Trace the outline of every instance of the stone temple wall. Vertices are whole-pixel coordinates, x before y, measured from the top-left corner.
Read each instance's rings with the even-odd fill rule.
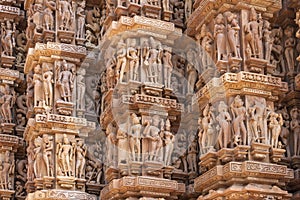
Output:
[[[267,0],[263,1],[249,0],[184,0],[1,0],[0,8],[0,200],[65,200],[69,199],[92,200],[172,200],[176,199],[201,200],[300,200],[300,0]]]

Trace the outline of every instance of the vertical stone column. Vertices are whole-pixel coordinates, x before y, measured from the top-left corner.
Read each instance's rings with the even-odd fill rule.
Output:
[[[27,108],[24,102],[24,90],[17,86],[20,84],[24,84],[24,74],[22,73],[25,59],[24,54],[24,43],[25,37],[22,28],[18,25],[24,23],[24,11],[21,10],[20,2],[14,1],[2,1],[0,4],[0,16],[1,30],[0,35],[1,39],[0,52],[0,110],[1,108],[0,117],[0,139],[0,166],[0,198],[8,200],[11,199],[24,199],[26,194],[24,187],[26,180],[26,164],[24,158],[23,148],[24,143],[22,139],[22,135],[26,121],[25,118]]]
[[[300,167],[299,164],[299,150],[298,152],[299,141],[297,138],[299,134],[298,128],[299,116],[299,102],[298,98],[299,94],[299,50],[297,50],[299,46],[299,37],[300,39],[299,30],[299,12],[300,6],[299,2],[291,1],[285,1],[286,9],[294,14],[285,13],[285,15],[288,20],[285,20],[289,23],[280,23],[288,28],[284,29],[286,37],[284,41],[285,45],[286,62],[287,66],[292,66],[288,70],[286,76],[290,87],[290,91],[286,97],[284,102],[288,109],[289,119],[289,128],[287,133],[290,133],[288,138],[289,142],[288,148],[290,149],[290,155],[289,159],[291,167],[294,169],[294,178],[289,184],[289,191],[293,194],[292,199],[296,199],[300,197],[299,191],[299,187],[295,183],[300,179],[299,172]],[[288,48],[288,45],[292,46],[295,48]],[[295,58],[292,61],[291,58]],[[291,36],[289,35],[286,34],[291,34]]]
[[[86,1],[74,1],[60,0],[56,1],[48,0],[46,1],[26,1],[25,6],[28,16],[27,39],[27,44],[28,54],[24,69],[29,84],[27,86],[27,94],[30,95],[27,100],[29,107],[27,114],[28,121],[24,135],[27,144],[28,166],[31,170],[28,174],[28,180],[26,185],[29,199],[57,198],[62,195],[66,198],[95,199],[96,197],[90,194],[86,193],[86,178],[85,169],[89,161],[89,157],[88,149],[85,143],[85,139],[88,135],[95,127],[95,123],[88,121],[85,117],[87,106],[85,102],[86,88],[85,83],[86,65],[81,65],[87,54],[87,50],[85,46],[86,35],[85,34],[85,13]]]
[[[179,27],[184,27],[180,17],[172,17],[173,9],[177,12],[183,12],[184,8],[183,2],[157,1],[118,1],[115,10],[107,16],[106,22],[108,27],[103,37],[105,41],[100,47],[100,65],[105,66],[101,73],[99,93],[101,97],[100,124],[106,135],[105,150],[105,179],[108,184],[101,192],[101,199],[107,199],[113,197],[139,199],[177,198],[185,192],[185,183],[188,176],[187,164],[186,141],[183,136],[179,139],[177,131],[180,125],[184,101],[175,98],[185,99],[186,91],[186,85],[179,82],[185,79],[185,69],[186,57],[183,51],[177,52],[176,41],[182,35],[182,31]],[[183,162],[186,168],[182,170],[180,165],[175,169],[176,162]],[[192,86],[196,80],[191,80]],[[191,154],[195,151],[192,147]],[[108,22],[113,19],[112,24]],[[181,148],[179,153],[177,147]],[[172,57],[177,54],[177,58]],[[164,185],[163,189],[160,185]]]
[[[293,170],[283,162],[286,150],[284,149],[281,141],[283,126],[285,118],[283,111],[276,105],[284,99],[275,91],[288,92],[288,83],[282,81],[278,72],[275,60],[279,58],[275,48],[281,43],[280,34],[276,34],[277,29],[271,31],[271,23],[273,14],[281,9],[281,1],[265,2],[258,5],[253,1],[243,2],[229,2],[225,3],[202,1],[194,2],[197,6],[188,23],[188,34],[195,37],[202,47],[201,73],[197,85],[199,89],[193,100],[198,101],[200,113],[198,137],[200,149],[200,160],[199,165],[201,175],[195,179],[194,190],[203,194],[197,199],[209,199],[226,198],[230,199],[251,198],[265,199],[270,197],[287,199],[291,196],[283,186],[293,178]],[[284,32],[288,37],[292,37],[288,29]],[[264,188],[266,192],[262,195],[259,188]],[[261,170],[263,166],[271,170],[267,171]],[[277,181],[281,183],[276,185]]]

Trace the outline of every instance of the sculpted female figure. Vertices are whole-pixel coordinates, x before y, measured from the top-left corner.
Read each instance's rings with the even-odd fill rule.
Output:
[[[46,168],[46,166],[44,162],[42,148],[42,144],[43,142],[41,137],[37,137],[34,141],[35,146],[34,151],[34,173],[36,178],[42,178],[46,173],[45,174]]]
[[[77,9],[76,13],[77,15],[77,37],[80,38],[84,38],[84,33],[85,17],[85,1],[82,1],[82,3],[79,3]]]
[[[222,14],[218,14],[215,20],[214,35],[215,40],[217,47],[217,61],[224,60],[226,60],[227,57],[226,52],[226,41],[225,32],[226,28],[224,24],[224,18]]]
[[[232,103],[230,107],[233,115],[233,126],[234,134],[237,136],[242,138],[242,142],[244,146],[245,145],[247,144],[247,133],[246,128],[244,122],[246,113],[246,109],[243,105],[244,103],[240,96],[238,95],[237,95]]]
[[[107,134],[106,141],[106,157],[107,165],[110,166],[114,166],[115,152],[117,142],[116,133],[115,135],[115,130],[112,123],[111,123],[107,126],[106,131],[106,136]]]
[[[264,104],[256,100],[254,101],[254,105],[248,109],[250,130],[251,130],[252,134],[252,141],[260,142],[262,139],[267,140],[266,132],[264,123],[266,115],[266,108]],[[265,135],[262,134],[265,133]]]
[[[45,105],[50,106],[52,106],[53,96],[53,89],[52,85],[53,81],[53,74],[51,70],[49,68],[48,63],[45,63],[43,67],[43,74],[42,76],[43,80],[43,84],[45,99]]]
[[[28,147],[26,148],[28,160],[27,171],[27,177],[28,181],[33,181],[34,177],[34,164],[35,160],[34,162],[35,157],[34,152],[34,146],[32,141],[29,141]]]
[[[190,134],[189,138],[189,142],[188,146],[189,144],[188,151],[187,160],[190,172],[196,172],[197,170],[197,156],[198,150],[197,143],[195,139],[195,136],[192,134]]]
[[[82,140],[79,140],[77,144],[76,151],[76,177],[81,178],[83,178],[84,172],[85,162],[86,164],[85,158],[87,151],[87,149]]]
[[[290,111],[291,119],[292,117],[290,124],[291,132],[292,130],[294,145],[293,143],[294,151],[294,155],[298,156],[299,154],[300,156],[300,146],[299,148],[300,140],[300,130],[299,115],[299,111],[297,107],[295,107]]]
[[[210,147],[215,146],[213,145],[214,139],[214,133],[213,124],[215,121],[215,115],[214,115],[212,110],[213,108],[208,104],[207,104],[203,111],[202,126],[202,146],[204,149]]]
[[[2,30],[1,29],[2,39],[1,37],[2,47],[3,49],[2,54],[8,56],[13,56],[13,48],[15,45],[15,36],[14,38],[15,30],[15,25],[13,28],[11,23],[8,19],[6,22],[6,29],[4,23],[1,24]]]
[[[228,111],[228,107],[225,103],[224,101],[221,101],[218,108],[219,114],[216,119],[218,121],[221,128],[220,129],[218,139],[220,146],[221,150],[222,148],[226,148],[229,142],[230,137],[231,139],[230,123],[231,119],[230,115]]]
[[[10,158],[9,153],[5,153],[9,155],[5,157],[3,162],[2,163],[2,167],[0,171],[0,184],[2,188],[0,189],[8,190],[9,188],[9,174],[11,174],[12,166],[13,166],[10,162]]]
[[[46,166],[46,172],[47,176],[53,176],[53,161],[52,156],[53,144],[51,140],[49,138],[47,134],[43,135],[43,142],[41,148],[42,148],[43,158],[44,162]]]
[[[137,81],[139,65],[139,53],[137,49],[135,49],[136,43],[135,39],[133,40],[132,40],[130,45],[127,50],[127,57],[129,61],[129,62],[130,80]]]
[[[171,48],[167,47],[165,47],[163,55],[164,72],[164,84],[166,88],[170,88],[171,86],[171,78],[172,74],[173,66],[171,59],[172,57]]]
[[[159,52],[156,48],[156,46],[157,42],[151,37],[150,39],[151,47],[146,57],[146,63],[148,66],[147,74],[148,80],[149,81],[153,83],[157,83],[158,81],[158,60]]]
[[[164,132],[164,141],[166,146],[165,149],[165,155],[164,159],[165,163],[166,166],[170,165],[171,161],[171,154],[172,156],[174,146],[175,138],[171,131],[171,125],[169,119],[167,119],[166,124],[166,130]]]
[[[123,77],[126,69],[127,61],[126,55],[127,55],[126,45],[123,40],[120,40],[119,44],[118,42],[117,59],[116,70],[117,76],[119,80],[119,82],[123,82]]]
[[[281,132],[281,127],[283,124],[283,119],[281,114],[278,114],[274,112],[271,112],[269,120],[270,120],[269,125],[269,130],[271,134],[271,146],[274,148],[278,148],[278,142],[279,136]]]
[[[129,126],[127,121],[126,123],[120,124],[117,133],[117,137],[118,155],[118,164],[124,163],[122,164],[128,163],[128,153],[129,149],[128,136],[128,130],[129,130],[128,126]]]
[[[35,66],[34,71],[33,79],[34,91],[34,106],[43,106],[44,97],[43,86],[43,80],[41,68],[39,64]]]
[[[85,76],[86,72],[84,68],[80,68],[77,73],[77,78],[76,76],[77,84],[77,109],[79,109],[84,110],[85,108],[85,89],[86,91]]]
[[[285,56],[287,63],[288,72],[293,73],[295,69],[295,58],[294,54],[295,54],[294,50],[296,45],[296,41],[294,37],[293,36],[294,32],[294,28],[290,26],[288,26],[284,31],[285,36],[287,37],[284,44],[285,48],[285,52],[284,50]]]
[[[202,48],[203,48],[201,52],[202,60],[203,70],[207,69],[208,68],[213,64],[212,60],[213,44],[213,37],[211,33],[207,30],[207,27],[204,23],[201,28],[201,31],[199,36],[200,38]]]
[[[237,36],[238,38],[238,32],[240,29],[238,22],[237,17],[236,15],[230,12],[227,12],[224,14],[227,18],[227,24],[228,22],[227,29],[227,33],[229,46],[231,50],[230,54],[231,54],[232,57],[240,57],[240,55],[238,49],[238,45],[239,47]]]
[[[10,89],[8,85],[7,84],[4,91],[4,95],[0,98],[1,104],[2,102],[1,109],[1,115],[3,118],[4,122],[9,123],[13,122],[12,121],[12,114],[11,110],[15,102],[14,96],[10,94]]]
[[[151,125],[149,121],[146,122],[146,126],[143,133],[148,139],[149,137],[149,159],[150,161],[154,160],[156,161],[163,160],[159,156],[161,152],[162,142],[162,140],[159,133],[160,133],[160,129],[158,128],[160,120],[160,118],[158,115],[154,115],[152,118],[152,124],[154,125]]]

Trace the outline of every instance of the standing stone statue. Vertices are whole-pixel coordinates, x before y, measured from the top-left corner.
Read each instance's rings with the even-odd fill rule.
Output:
[[[226,51],[226,38],[225,34],[226,28],[224,22],[224,17],[222,14],[218,14],[215,20],[214,32],[214,36],[217,50],[217,61],[224,60],[228,59],[227,58]]]
[[[262,142],[264,139],[266,143],[267,137],[265,132],[265,130],[266,132],[264,123],[266,118],[266,107],[262,102],[255,100],[253,106],[248,108],[249,127],[251,132],[251,140],[255,142]]]
[[[13,173],[12,172],[13,166],[10,160],[10,154],[8,150],[6,154],[6,155],[3,160],[0,166],[1,166],[0,173],[0,182],[1,188],[2,190],[6,190],[10,189],[9,186],[10,182],[9,177],[9,175]]]
[[[300,154],[300,130],[299,115],[299,111],[297,107],[294,107],[290,112],[291,117],[290,128],[292,132],[293,136],[293,148],[294,146],[293,152],[294,154],[292,155],[299,156]]]
[[[39,107],[43,106],[44,102],[43,82],[43,80],[41,68],[39,64],[34,67],[33,83],[34,87],[34,106],[39,106]]]
[[[32,111],[33,110],[34,94],[34,88],[33,75],[31,71],[28,75],[27,73],[26,80],[27,84],[26,95],[26,106],[28,110],[28,111]]]
[[[41,149],[43,156],[43,160],[45,164],[46,168],[46,176],[54,176],[53,169],[54,169],[53,160],[53,156],[52,158],[53,152],[53,142],[47,134],[45,134],[44,136],[43,134]]]
[[[8,85],[6,85],[4,89],[4,93],[3,96],[0,97],[1,113],[2,119],[3,117],[3,122],[8,123],[12,123],[12,109],[16,101],[15,96],[12,95],[10,89]]]
[[[160,118],[158,115],[154,115],[152,118],[152,126],[149,121],[146,121],[146,126],[143,133],[145,139],[146,138],[147,138],[149,143],[147,144],[149,148],[148,147],[148,151],[146,149],[146,155],[149,151],[149,160],[152,161],[162,161],[162,159],[160,156],[161,154],[162,140],[160,136],[160,129],[158,128],[159,126]]]
[[[136,44],[136,39],[132,39],[130,44],[128,48],[127,49],[127,58],[129,62],[129,66],[130,78],[128,79],[135,81],[139,80],[138,79],[139,60],[139,51],[135,48]]]
[[[34,141],[35,146],[34,151],[34,165],[33,165],[35,177],[37,178],[41,178],[47,174],[47,169],[44,161],[42,147],[43,141],[41,137],[36,137]]]
[[[274,148],[279,148],[278,144],[278,140],[281,132],[281,127],[283,124],[283,119],[281,114],[278,114],[274,112],[272,112],[269,117],[269,123],[268,127],[271,135],[271,146]]]
[[[284,50],[287,65],[288,73],[294,73],[295,71],[295,51],[296,41],[293,35],[294,33],[294,28],[290,26],[288,26],[284,31],[284,33],[286,37],[286,39],[284,43],[285,48],[285,52]]]
[[[66,30],[66,31],[70,30],[71,24],[71,19],[73,15],[73,11],[72,7],[70,3],[70,0],[59,0],[58,10],[60,19],[60,27],[59,25],[60,30]]]
[[[210,151],[213,147],[215,138],[214,139],[215,132],[213,123],[214,125],[215,121],[215,116],[213,112],[213,107],[208,104],[207,104],[203,111],[203,117],[201,121],[202,125],[202,138],[201,145],[203,149],[204,152]]]
[[[221,149],[223,148],[227,148],[227,146],[231,138],[231,127],[230,125],[231,119],[230,115],[228,111],[228,107],[223,100],[219,104],[218,108],[219,114],[216,118],[216,119],[219,123],[220,127],[220,129],[218,137],[219,144]]]
[[[130,117],[131,119],[131,126],[129,130],[129,143],[131,154],[131,160],[134,161],[140,161],[141,157],[140,158],[141,152],[141,147],[140,149],[141,143],[141,131],[142,125],[140,124],[140,120],[135,113],[131,113]],[[137,155],[134,153],[137,152]]]
[[[197,143],[195,139],[195,136],[192,134],[191,133],[189,137],[188,141],[189,139],[187,154],[187,160],[190,172],[197,172],[197,160],[198,148]]]
[[[126,45],[122,39],[121,39],[117,46],[117,60],[116,69],[118,80],[119,82],[123,82],[123,77],[126,69],[127,61],[126,55],[127,55]]]
[[[212,57],[213,49],[213,38],[212,34],[208,31],[207,27],[204,23],[201,28],[200,35],[199,34],[200,43],[202,47],[201,55],[202,59],[201,58],[202,63],[203,71],[207,69],[213,65]]]
[[[33,141],[29,141],[28,147],[26,149],[28,161],[27,168],[27,180],[29,181],[33,181],[34,177],[34,163],[35,157]]]
[[[82,140],[80,140],[77,142],[76,153],[76,172],[75,176],[78,178],[84,178],[84,170],[85,164],[86,162],[85,157],[87,153],[87,148],[84,144]]]
[[[106,72],[106,84],[109,90],[110,89],[114,88],[114,87],[117,80],[115,68],[116,66],[116,60],[114,56],[112,56],[112,57],[108,59],[106,67],[107,71]]]
[[[85,1],[83,0],[82,2],[78,4],[77,11],[76,10],[77,18],[77,38],[84,38],[85,34],[84,32],[85,18]]]
[[[243,145],[247,145],[247,133],[246,128],[244,122],[246,114],[246,108],[242,105],[244,105],[244,103],[240,96],[238,94],[234,99],[234,100],[230,106],[232,112],[233,118],[233,122],[232,122],[234,134],[235,134],[235,137],[240,137]],[[249,139],[248,140],[249,142]]]
[[[57,150],[58,148],[58,152],[57,157],[60,161],[62,165],[62,171],[65,176],[72,176],[72,175],[71,161],[74,159],[72,155],[73,153],[72,145],[70,143],[69,139],[65,133],[63,136],[63,139],[61,143],[58,143]]]
[[[59,73],[58,84],[60,87],[60,91],[62,99],[66,102],[71,102],[72,98],[72,94],[71,90],[73,87],[73,82],[72,77],[73,75],[69,69],[68,63],[64,60],[63,63],[63,68],[61,72]]]
[[[15,46],[15,24],[12,25],[12,24],[8,19],[5,26],[5,22],[1,23],[1,32],[2,38],[1,36],[2,50],[2,56],[13,56],[13,49]]]
[[[53,104],[53,86],[52,88],[53,80],[53,72],[49,69],[49,65],[48,63],[44,63],[42,70],[43,70],[42,78],[43,78],[44,97],[45,101],[45,105],[51,107]]]
[[[240,44],[239,43],[238,38],[240,27],[237,19],[237,15],[229,11],[223,14],[226,16],[227,22],[227,32],[228,42],[230,49],[229,57],[235,57],[240,58],[240,52],[239,48]]]
[[[159,53],[157,49],[156,50],[157,44],[153,37],[150,37],[150,41],[151,47],[146,56],[144,64],[147,66],[147,78],[149,82],[153,83],[157,83],[158,81],[158,62],[157,64],[158,59],[158,55]]]
[[[260,40],[262,39],[260,36],[258,19],[257,18],[257,13],[255,9],[255,8],[252,7],[249,15],[250,15],[248,24],[246,24],[244,28],[245,34],[245,39],[248,46],[247,48],[250,48],[251,52],[251,56],[257,58],[262,58],[262,49],[259,47],[263,46],[259,44],[263,41]]]
[[[197,70],[194,68],[197,66],[196,63],[197,56],[196,55],[196,51],[192,49],[189,49],[188,53],[187,51],[187,56],[188,62],[186,67],[187,79],[188,82],[187,91],[188,94],[193,94],[194,92],[195,83],[196,83],[198,75]]]
[[[77,85],[77,109],[84,110],[85,108],[85,89],[86,91],[85,77],[84,77],[86,72],[84,68],[80,68],[77,73],[76,81]]]
[[[269,29],[271,29],[270,22],[266,20],[264,21],[263,32],[263,37],[264,45],[265,55],[264,59],[268,61],[268,63],[270,63],[271,53],[273,44],[273,40],[274,40],[271,35],[272,35],[272,31]]]
[[[164,157],[165,165],[168,166],[171,164],[171,157],[173,152],[174,146],[175,138],[171,131],[171,124],[169,119],[167,119],[166,122],[165,127],[164,134],[165,150],[165,155]]]
[[[111,123],[107,126],[106,131],[106,161],[108,166],[114,166],[114,162],[116,158],[115,155],[115,151],[117,143],[117,137],[116,139],[115,129],[113,127],[112,123]]]
[[[128,136],[128,132],[129,128],[128,127],[129,125],[127,121],[126,123],[120,124],[117,133],[117,138],[118,156],[118,164],[128,164],[128,157],[129,149]]]
[[[164,84],[166,88],[171,88],[171,79],[173,67],[172,61],[172,57],[171,48],[169,47],[165,47],[164,50],[163,58],[164,72]]]
[[[45,8],[44,15],[44,26],[45,30],[50,30],[50,31],[54,30],[54,17],[53,15],[56,8],[56,3],[54,1],[50,0],[45,0],[46,10]]]

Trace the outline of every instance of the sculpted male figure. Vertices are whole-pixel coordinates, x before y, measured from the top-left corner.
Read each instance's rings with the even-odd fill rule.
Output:
[[[72,157],[73,152],[71,151],[73,150],[69,140],[65,134],[64,134],[63,138],[63,142],[58,144],[59,149],[58,153],[58,157],[61,161],[63,170],[65,176],[70,176],[72,175],[71,162],[73,158]]]
[[[71,17],[73,14],[72,7],[68,0],[60,0],[59,2],[59,6],[58,10],[61,17],[61,22],[60,29],[63,30],[69,30],[70,25]]]
[[[64,59],[63,64],[63,69],[60,73],[59,76],[58,83],[61,87],[61,96],[63,99],[63,100],[67,102],[71,102],[71,88],[73,87],[72,74],[69,69],[67,62]]]
[[[250,14],[250,18],[249,22],[245,27],[245,31],[246,35],[245,37],[251,49],[251,53],[253,57],[260,58],[262,58],[262,53],[260,48],[261,46],[260,44],[261,40],[259,32],[259,25],[258,23],[256,10],[253,8],[251,8]]]

